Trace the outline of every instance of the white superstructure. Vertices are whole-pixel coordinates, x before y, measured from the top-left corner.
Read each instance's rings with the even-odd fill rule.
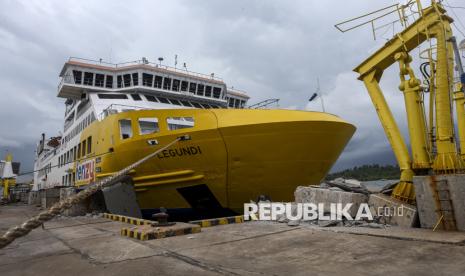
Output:
[[[75,58],[70,58],[64,65],[60,73],[61,81],[58,87],[58,97],[65,99],[65,108],[64,125],[62,134],[46,139],[44,133],[38,144],[34,166],[34,183],[33,190],[45,189],[60,186],[74,186],[74,163],[82,150],[78,147],[81,131],[96,120],[101,120],[110,114],[137,109],[209,108],[244,108],[249,98],[244,92],[234,89],[228,89],[225,83],[213,74],[207,75],[149,62],[144,57],[142,60],[118,64]],[[93,141],[88,141],[87,145],[91,147]]]

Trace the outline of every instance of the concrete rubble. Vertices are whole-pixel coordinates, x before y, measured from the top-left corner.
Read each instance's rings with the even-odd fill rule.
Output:
[[[348,192],[352,192],[365,194],[369,194],[369,191],[364,187],[360,181],[353,179],[349,179],[337,178],[333,180],[325,182],[325,186],[327,186],[335,188],[339,188],[341,190]]]
[[[294,194],[296,203],[324,203],[324,212],[330,212],[330,205],[328,204],[335,203],[333,204],[340,203],[344,205],[349,203],[353,204],[349,211],[351,216],[355,217],[361,203],[367,203],[368,198],[365,194],[349,192],[337,190],[328,189],[312,187],[308,187],[298,186]]]
[[[415,206],[402,202],[391,197],[383,194],[370,194],[368,202],[372,213],[377,215],[374,220],[381,223],[404,227],[418,227],[418,216],[417,209]]]
[[[300,220],[292,220],[285,214],[277,216],[276,221],[280,223],[286,223],[290,226],[306,225],[311,225],[321,227],[362,227],[378,229],[391,226],[414,227],[418,227],[418,217],[416,207],[396,200],[383,193],[389,193],[398,181],[394,180],[386,180],[376,181],[377,187],[372,187],[368,184],[352,179],[347,179],[339,178],[334,180],[323,182],[318,186],[300,186],[296,188],[295,195],[295,202],[292,202],[292,215],[295,216],[298,203],[324,203],[324,212],[327,216],[331,211],[329,205],[332,203],[340,203],[344,206],[345,204],[352,203],[349,213],[354,218],[362,202],[368,205],[373,216],[373,221],[326,220],[319,221],[318,219],[310,221]]]

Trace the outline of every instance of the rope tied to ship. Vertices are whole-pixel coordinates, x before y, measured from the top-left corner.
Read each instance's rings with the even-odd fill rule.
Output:
[[[92,184],[85,189],[76,194],[58,202],[48,209],[29,219],[22,224],[9,229],[0,239],[0,250],[18,238],[25,236],[34,229],[37,228],[67,209],[71,208],[74,205],[87,198],[98,191],[106,187],[109,187],[115,184],[124,177],[127,173],[171,146],[180,141],[185,141],[191,139],[189,135],[184,135],[178,137],[174,140],[163,147],[124,168],[114,174]]]

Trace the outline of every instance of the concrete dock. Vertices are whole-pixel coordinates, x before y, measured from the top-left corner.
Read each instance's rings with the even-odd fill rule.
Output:
[[[33,231],[29,235],[14,242],[0,252],[0,275],[183,275],[332,275],[336,274],[353,275],[385,275],[391,273],[395,275],[462,275],[465,270],[465,233],[455,232],[435,232],[423,229],[406,229],[394,227],[383,229],[344,227],[323,228],[307,225],[291,227],[284,224],[269,222],[251,222],[203,228],[201,233],[155,240],[143,241],[120,236],[120,229],[128,225],[99,217],[64,217],[58,218]],[[36,207],[26,205],[0,206],[0,234],[10,227],[39,212]]]

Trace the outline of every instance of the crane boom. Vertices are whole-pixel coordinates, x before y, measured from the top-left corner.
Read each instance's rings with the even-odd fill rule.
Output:
[[[375,70],[376,71],[381,73],[386,69],[396,62],[394,57],[396,53],[403,52],[409,52],[417,47],[428,39],[428,30],[444,21],[449,23],[453,23],[453,19],[445,14],[445,10],[439,6],[435,7],[431,6],[423,10],[423,15],[413,23],[401,32],[397,34],[383,46],[354,69],[354,71],[360,74],[359,79],[362,80],[364,76]]]

